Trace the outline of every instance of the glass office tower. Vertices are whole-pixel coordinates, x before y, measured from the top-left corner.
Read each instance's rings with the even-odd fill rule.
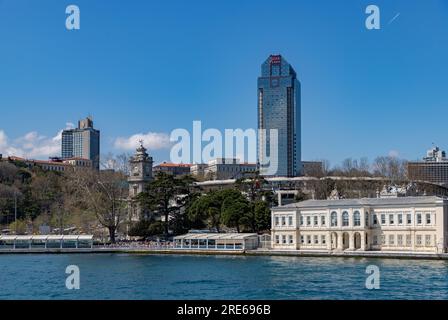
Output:
[[[93,128],[93,120],[89,117],[78,122],[78,128],[74,129],[64,130],[62,133],[62,159],[75,158],[79,158],[92,160],[92,167],[99,170],[100,164],[100,131]]]
[[[300,83],[297,78],[296,73],[290,64],[280,55],[272,55],[261,65],[261,75],[258,79],[258,125],[259,133],[257,149],[259,166],[262,174],[276,176],[287,176],[289,177],[301,175],[301,94]],[[270,133],[270,129],[276,129],[278,133],[278,141],[272,141]],[[278,169],[274,172],[266,169],[270,166]],[[276,156],[272,151],[275,150],[275,145],[278,151]],[[266,135],[262,135],[262,129],[266,129]]]

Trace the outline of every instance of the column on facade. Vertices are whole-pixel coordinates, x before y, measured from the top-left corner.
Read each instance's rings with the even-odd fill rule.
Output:
[[[415,251],[416,247],[416,239],[415,228],[414,231],[410,232],[411,236],[411,243],[412,251]]]
[[[300,248],[301,243],[300,242],[300,232],[296,232],[296,249],[299,250]]]
[[[367,233],[364,231],[362,231],[361,234],[361,246],[360,250],[365,251],[366,251],[366,246],[367,248],[366,243]]]
[[[343,233],[341,232],[337,232],[337,249],[342,251],[343,249]]]
[[[342,227],[342,212],[343,211],[339,210],[337,212],[337,225],[338,227]]]
[[[349,234],[349,245],[348,249],[350,250],[354,250],[355,248],[355,232],[351,231],[347,233]]]
[[[330,251],[331,251],[332,247],[332,235],[331,231],[329,232],[327,232],[327,241],[326,246],[327,244],[327,250]]]
[[[365,228],[366,226],[366,213],[365,209],[361,209],[360,211],[359,209],[361,222],[361,227]]]
[[[352,209],[348,210],[345,210],[348,212],[349,218],[348,224],[351,229],[354,225],[354,210]]]

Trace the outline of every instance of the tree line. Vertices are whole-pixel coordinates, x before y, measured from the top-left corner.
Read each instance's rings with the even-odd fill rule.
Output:
[[[259,176],[239,180],[234,188],[213,191],[204,193],[194,185],[194,179],[190,176],[176,177],[170,174],[159,172],[153,181],[149,183],[145,191],[138,195],[137,200],[145,217],[135,224],[129,233],[133,236],[150,236],[159,234],[163,231],[165,238],[171,235],[184,233],[191,229],[207,229],[218,232],[224,229],[240,232],[260,232],[270,229],[270,206],[274,204],[272,193],[264,191],[263,186],[264,180]]]

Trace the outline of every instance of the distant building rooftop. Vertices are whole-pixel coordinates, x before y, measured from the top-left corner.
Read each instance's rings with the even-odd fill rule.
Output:
[[[158,167],[190,167],[193,165],[191,164],[186,164],[180,163],[180,164],[164,162],[162,163],[161,163],[155,166]]]

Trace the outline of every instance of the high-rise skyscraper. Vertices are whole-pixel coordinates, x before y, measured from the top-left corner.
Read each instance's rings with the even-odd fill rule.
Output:
[[[296,73],[290,64],[280,55],[271,55],[261,66],[261,75],[258,79],[258,128],[260,133],[265,129],[266,135],[259,134],[257,150],[260,169],[262,175],[268,166],[277,168],[276,172],[269,171],[268,175],[281,176],[297,176],[301,174],[302,167],[301,162],[301,92],[300,83],[297,78]],[[278,141],[271,141],[270,130],[276,129],[278,134]],[[277,155],[271,153],[277,148]]]
[[[91,117],[78,121],[78,128],[65,130],[62,133],[62,159],[73,158],[80,158],[92,160],[92,167],[99,170],[100,162],[100,131],[93,128],[93,121]]]

